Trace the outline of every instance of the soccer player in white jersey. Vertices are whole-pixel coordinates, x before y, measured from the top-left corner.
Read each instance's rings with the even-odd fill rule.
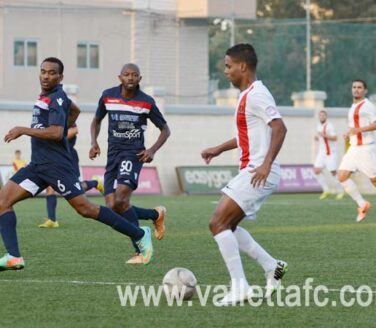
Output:
[[[370,180],[373,185],[376,186],[376,107],[365,97],[368,91],[366,82],[362,80],[354,80],[352,84],[352,91],[353,103],[348,113],[348,125],[349,129],[344,136],[345,139],[350,141],[350,146],[343,158],[339,168],[338,177],[344,189],[358,205],[358,214],[356,220],[358,222],[363,221],[366,217],[367,213],[371,207],[371,203],[365,200],[360,193],[356,185],[350,177],[353,172],[359,171],[365,174]]]
[[[335,185],[337,194],[336,199],[342,199],[344,196],[344,191],[336,176],[338,165],[337,151],[336,146],[337,136],[333,124],[327,120],[327,112],[323,110],[319,112],[319,122],[317,126],[317,132],[314,139],[318,142],[318,150],[314,164],[314,170],[317,179],[323,190],[323,193],[318,197],[322,200],[328,198],[331,194],[329,186],[330,182],[322,170],[326,168],[330,172],[333,179],[332,183]]]
[[[249,233],[238,225],[244,217],[254,219],[259,208],[269,195],[277,188],[280,178],[280,168],[275,159],[282,145],[287,130],[276,107],[275,101],[266,87],[256,77],[257,56],[251,44],[238,44],[228,49],[225,58],[225,75],[232,84],[241,91],[235,113],[235,122],[237,129],[236,137],[217,146],[203,150],[201,156],[207,164],[215,157],[225,151],[238,148],[240,156],[240,172],[222,190],[223,194],[216,209],[211,218],[209,226],[231,277],[231,289],[217,305],[236,304],[252,296],[252,291],[245,276],[240,256],[240,251],[244,252],[258,263],[265,270],[266,284],[265,297],[270,297],[279,286],[282,278],[287,268],[287,263],[274,258],[256,242]]]

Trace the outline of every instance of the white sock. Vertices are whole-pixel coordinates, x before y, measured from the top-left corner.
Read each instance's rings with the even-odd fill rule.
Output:
[[[238,243],[234,235],[231,230],[225,230],[214,236],[214,238],[218,245],[221,254],[223,258],[231,277],[232,285],[241,286],[248,285],[244,272],[240,256]]]
[[[353,181],[353,180],[349,178],[343,182],[341,182],[341,184],[343,187],[346,193],[348,193],[351,198],[357,203],[359,207],[361,207],[365,204],[365,200],[364,199],[360,193],[356,185]]]
[[[342,186],[337,177],[338,176],[332,176],[336,190],[337,193],[343,193],[344,191]]]
[[[277,260],[275,259],[264,249],[253,239],[249,232],[241,227],[237,226],[236,230],[233,233],[238,241],[239,249],[244,252],[250,257],[255,260],[260,265],[261,265],[265,272],[272,270],[274,270],[277,264]]]
[[[316,177],[318,181],[324,192],[328,192],[329,191],[329,187],[326,179],[326,177],[322,172],[318,174],[316,174]]]

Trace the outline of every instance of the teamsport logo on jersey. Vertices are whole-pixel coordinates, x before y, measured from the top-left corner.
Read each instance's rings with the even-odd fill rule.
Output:
[[[113,136],[117,138],[128,139],[141,138],[141,130],[137,129],[132,129],[132,130],[121,133],[114,130],[112,130],[113,134]]]
[[[58,106],[62,106],[62,105],[64,101],[62,98],[58,98],[57,101],[57,103],[60,105]]]
[[[81,190],[81,184],[78,182],[77,182],[73,185],[79,190]]]

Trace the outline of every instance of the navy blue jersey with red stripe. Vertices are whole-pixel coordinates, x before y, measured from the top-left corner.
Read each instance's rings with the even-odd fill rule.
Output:
[[[140,90],[137,90],[136,94],[131,98],[124,98],[121,94],[122,85],[108,89],[106,89],[99,100],[98,107],[96,113],[97,118],[102,119],[108,113],[108,151],[129,150],[137,151],[145,149],[144,142],[144,133],[147,127],[147,119],[150,119],[155,126],[160,129],[167,123],[155,103],[154,99]]]
[[[31,162],[35,164],[56,163],[62,165],[67,162],[71,163],[71,159],[66,136],[67,136],[67,127],[68,115],[71,102],[63,90],[62,85],[58,85],[53,89],[40,95],[33,108],[33,112],[31,128],[36,129],[44,129],[54,125],[56,125],[64,127],[64,137],[58,141],[49,140],[33,137],[31,139],[32,149]]]

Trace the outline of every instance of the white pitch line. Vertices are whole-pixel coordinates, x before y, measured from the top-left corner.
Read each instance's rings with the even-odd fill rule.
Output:
[[[136,285],[136,283],[132,282],[111,282],[91,281],[93,282],[88,281],[70,280],[66,281],[56,280],[31,280],[25,279],[27,280],[14,279],[16,280],[8,279],[0,279],[0,284],[1,282],[18,283],[34,283],[39,284],[37,283],[44,284],[48,283],[55,284],[66,284],[87,285]]]
[[[268,205],[279,206],[283,206],[300,205],[304,205],[304,207],[308,203],[311,205],[317,205],[315,204],[334,206],[341,206],[339,207],[346,206],[351,206],[351,204],[350,203],[340,202],[339,201],[335,202],[334,201],[332,202],[328,201],[324,203],[319,201],[314,201],[316,200],[311,201],[307,200],[308,201],[293,201],[295,200],[289,201],[275,201],[272,200],[265,202],[264,206],[270,206]]]
[[[314,200],[310,201],[311,200],[299,201],[292,200],[290,201],[275,201],[271,200],[264,203],[264,206],[284,206],[303,205],[307,205],[307,203],[311,203],[309,204],[314,205],[318,204],[323,205],[323,201],[319,201]],[[341,207],[346,206],[351,206],[351,204],[349,203],[336,201],[330,202],[332,201],[328,201],[324,204],[331,206],[337,206]],[[210,201],[211,204],[217,204],[220,202],[218,201]]]

